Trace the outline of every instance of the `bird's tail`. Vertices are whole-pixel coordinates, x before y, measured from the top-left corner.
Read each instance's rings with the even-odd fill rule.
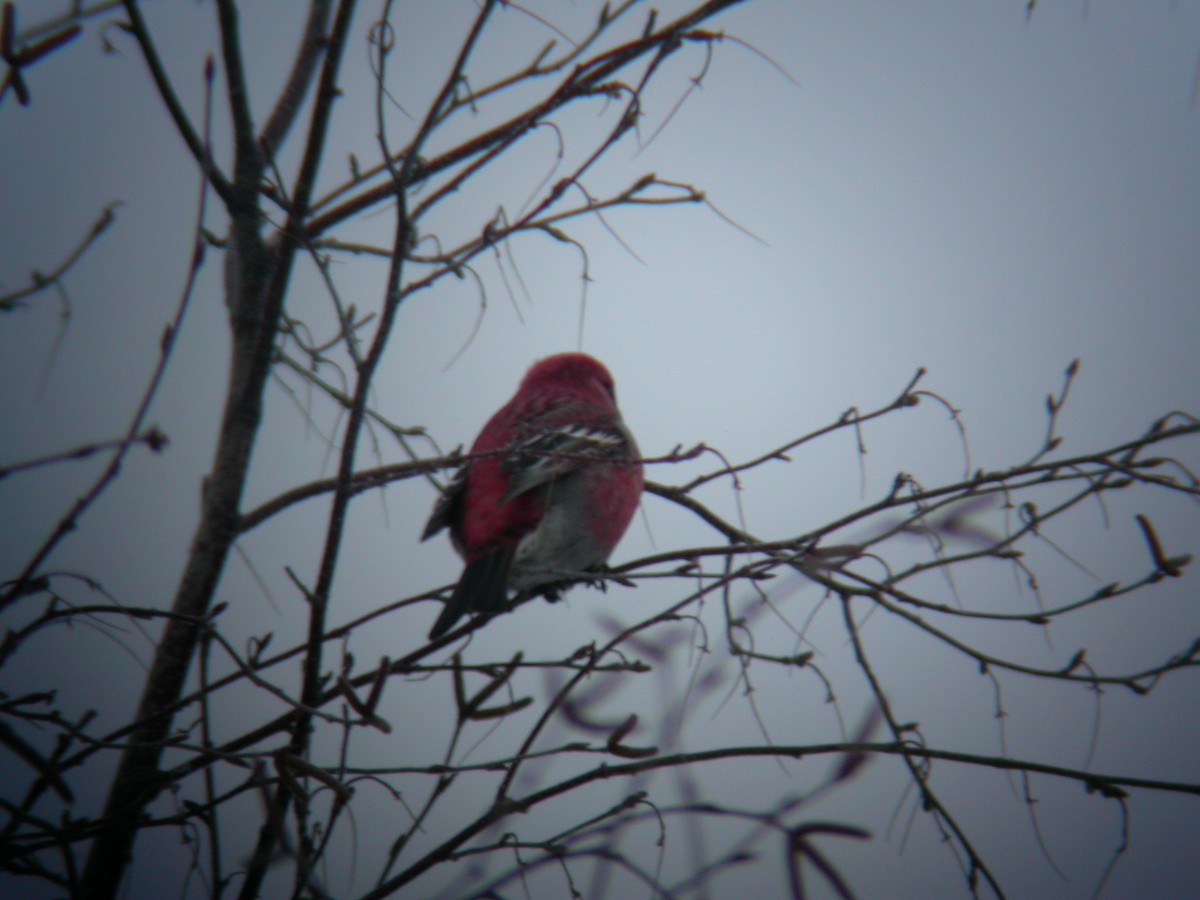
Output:
[[[514,555],[514,547],[491,552],[467,565],[448,602],[429,633],[429,640],[435,640],[447,632],[462,615],[471,612],[490,615],[507,609],[507,589],[510,571]]]

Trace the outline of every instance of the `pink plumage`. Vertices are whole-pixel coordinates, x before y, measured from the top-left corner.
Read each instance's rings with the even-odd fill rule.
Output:
[[[567,353],[546,358],[532,365],[511,400],[489,419],[473,445],[467,461],[439,499],[424,532],[423,540],[446,527],[466,564],[462,577],[430,633],[430,640],[440,637],[466,612],[493,614],[509,608],[508,592],[520,594],[586,577],[589,570],[605,562],[626,530],[639,501],[643,485],[643,472],[638,449],[617,408],[612,376],[600,362],[585,354]]]

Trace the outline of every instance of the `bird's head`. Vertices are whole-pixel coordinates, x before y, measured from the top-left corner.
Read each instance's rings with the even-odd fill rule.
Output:
[[[536,363],[529,369],[522,382],[520,391],[530,388],[551,389],[556,392],[577,393],[583,395],[594,395],[600,390],[615,403],[615,388],[612,376],[604,365],[591,356],[581,353],[563,353],[544,358]]]

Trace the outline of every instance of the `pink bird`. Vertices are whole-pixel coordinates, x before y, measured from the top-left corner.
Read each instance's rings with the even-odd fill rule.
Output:
[[[421,540],[449,527],[452,543],[467,563],[459,581],[428,637],[432,640],[442,636],[465,613],[493,614],[509,609],[508,592],[516,592],[518,601],[538,589],[580,579],[607,560],[624,533],[638,505],[643,486],[643,470],[638,449],[617,408],[613,378],[600,362],[585,354],[567,353],[545,358],[531,366],[511,400],[490,418],[474,443],[467,459],[436,503]]]

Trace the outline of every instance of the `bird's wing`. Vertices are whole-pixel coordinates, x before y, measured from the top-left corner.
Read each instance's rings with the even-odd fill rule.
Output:
[[[447,527],[457,518],[467,483],[468,465],[462,465],[456,471],[436,502],[420,540],[425,540]]]
[[[624,426],[619,421],[601,426],[570,424],[544,429],[513,445],[500,465],[509,477],[508,487],[503,498],[505,502],[514,497],[561,478],[584,465],[631,456],[631,442]]]

